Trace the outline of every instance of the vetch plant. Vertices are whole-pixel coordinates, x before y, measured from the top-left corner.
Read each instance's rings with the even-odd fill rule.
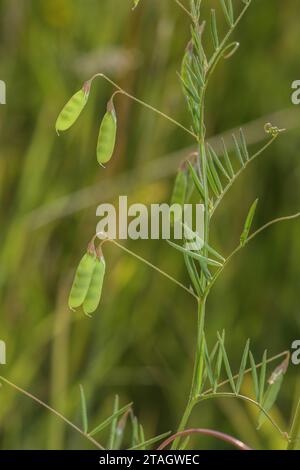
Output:
[[[198,233],[193,233],[194,246],[192,250],[187,244],[191,234],[180,244],[169,241],[170,245],[183,256],[192,287],[188,287],[149,262],[129,250],[116,241],[106,238],[95,247],[97,235],[93,237],[76,273],[69,300],[70,309],[82,308],[85,314],[90,315],[96,311],[100,301],[105,271],[103,252],[105,243],[111,243],[143,262],[190,294],[197,303],[197,328],[193,375],[187,403],[177,430],[146,440],[143,428],[133,413],[132,404],[121,407],[117,396],[112,415],[95,429],[89,430],[87,405],[83,388],[80,389],[83,429],[79,428],[60,415],[60,417],[100,448],[104,448],[93,438],[110,426],[110,437],[106,448],[111,449],[123,448],[125,427],[131,422],[132,438],[130,449],[147,449],[162,441],[159,448],[164,449],[170,444],[174,450],[187,447],[189,437],[193,435],[205,435],[220,439],[240,449],[250,449],[247,445],[219,431],[198,428],[188,429],[188,423],[195,407],[209,400],[220,398],[237,399],[256,406],[258,413],[258,429],[267,419],[286,443],[288,449],[300,449],[300,406],[297,407],[290,432],[283,431],[269,413],[277,399],[290,359],[289,351],[285,351],[272,357],[265,351],[261,359],[257,359],[251,350],[249,339],[241,350],[241,360],[238,372],[234,373],[227,350],[225,331],[216,333],[216,343],[211,347],[206,336],[206,310],[207,300],[215,284],[231,260],[264,230],[280,222],[292,220],[300,217],[300,213],[272,220],[257,230],[252,231],[258,199],[254,201],[246,215],[240,238],[235,249],[227,256],[221,254],[211,246],[212,221],[216,211],[237,179],[255,159],[259,157],[285,131],[267,122],[265,126],[267,141],[257,152],[251,154],[243,129],[232,135],[233,151],[229,150],[227,143],[223,139],[221,156],[206,140],[205,105],[206,94],[212,75],[220,61],[229,59],[240,47],[237,41],[230,42],[231,35],[254,0],[219,0],[219,10],[212,9],[206,22],[202,17],[202,0],[172,0],[191,20],[191,38],[185,50],[180,69],[179,78],[191,120],[189,129],[158,109],[129,94],[108,77],[101,73],[95,75],[74,95],[63,109],[56,122],[56,129],[58,133],[69,129],[81,115],[87,103],[92,85],[96,78],[102,78],[111,84],[115,90],[102,119],[97,146],[97,159],[100,165],[107,164],[112,157],[116,141],[117,119],[113,100],[117,94],[121,94],[150,110],[188,134],[195,141],[196,151],[187,157],[178,171],[172,196],[172,202],[182,205],[190,202],[193,194],[197,194],[199,202],[204,205],[204,234],[202,238]],[[241,392],[246,373],[251,378],[253,393],[248,396]],[[2,378],[3,381],[50,409],[46,404]],[[218,26],[222,20],[227,23],[227,32],[221,37]],[[279,362],[276,368],[269,372],[269,365],[275,361]],[[140,0],[134,0],[134,8],[138,6]]]
[[[229,59],[239,48],[239,42],[229,42],[231,35],[251,4],[253,0],[243,0],[241,7],[234,5],[232,0],[220,0],[220,12],[211,9],[209,25],[213,51],[209,57],[205,45],[208,40],[203,38],[208,33],[206,23],[201,17],[201,0],[191,0],[189,9],[179,0],[174,1],[191,19],[191,39],[185,51],[179,76],[191,120],[190,130],[155,108],[128,94],[110,79],[101,73],[94,76],[84,87],[80,95],[76,94],[66,106],[58,119],[57,130],[63,129],[78,118],[86,102],[88,91],[95,77],[102,77],[114,86],[116,90],[109,102],[107,111],[101,124],[97,148],[98,163],[102,164],[107,163],[112,156],[116,138],[116,117],[113,99],[116,94],[120,93],[159,114],[191,135],[196,141],[197,151],[185,161],[178,171],[174,186],[171,203],[183,205],[191,199],[192,194],[196,192],[205,209],[204,236],[201,240],[198,233],[193,233],[193,238],[197,249],[190,249],[185,243],[181,245],[169,241],[170,245],[182,253],[192,285],[190,292],[197,300],[198,307],[197,320],[198,329],[197,334],[194,369],[188,402],[178,429],[177,438],[169,441],[174,449],[180,448],[182,436],[195,406],[203,401],[219,397],[236,398],[255,404],[259,410],[258,425],[262,425],[267,418],[291,447],[296,435],[289,436],[279,428],[269,413],[277,398],[289,360],[289,352],[283,353],[284,359],[267,381],[267,366],[271,361],[266,350],[259,365],[256,363],[253,354],[250,350],[250,339],[245,346],[238,375],[233,375],[225,344],[225,332],[217,334],[217,342],[210,351],[205,334],[206,308],[207,299],[215,283],[231,259],[262,231],[275,223],[296,218],[299,214],[273,220],[255,232],[251,232],[258,200],[254,201],[247,215],[238,246],[227,258],[217,252],[210,244],[211,222],[216,210],[235,181],[247,167],[273,143],[284,130],[269,123],[265,124],[265,133],[271,137],[263,147],[254,154],[250,152],[243,129],[232,135],[234,151],[230,153],[224,140],[222,142],[223,152],[220,156],[212,146],[206,143],[205,108],[205,98],[211,76],[220,61]],[[69,305],[78,307],[82,302],[83,294],[89,290],[85,284],[77,295],[78,277],[83,277],[85,283],[89,283],[89,276],[80,276],[81,264],[74,283],[75,294],[71,294],[76,300]],[[254,397],[242,396],[241,389],[245,374],[250,372],[252,377]],[[228,25],[228,32],[221,38],[218,29],[219,14],[222,12]],[[229,391],[224,392],[219,389],[225,385],[229,385]],[[102,289],[103,277],[99,278],[98,290]],[[220,382],[222,370],[227,380]],[[93,293],[97,281],[95,279],[92,283]],[[135,8],[139,2],[134,2]]]

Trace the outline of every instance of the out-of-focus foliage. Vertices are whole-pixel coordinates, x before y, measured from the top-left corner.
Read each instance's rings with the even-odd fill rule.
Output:
[[[134,401],[135,412],[144,426],[147,437],[175,428],[185,404],[191,378],[196,318],[194,301],[166,280],[112,246],[105,247],[107,271],[101,306],[91,320],[69,311],[67,301],[74,271],[96,226],[96,206],[102,202],[117,201],[118,194],[128,194],[131,202],[162,202],[169,199],[178,161],[162,157],[191,145],[190,137],[167,122],[119,95],[115,101],[118,117],[117,149],[108,169],[99,169],[95,160],[95,146],[99,126],[112,90],[108,84],[100,80],[93,87],[91,99],[80,120],[69,133],[57,138],[54,127],[56,118],[64,103],[93,73],[101,71],[109,75],[128,91],[189,125],[188,117],[176,72],[189,37],[188,20],[172,0],[144,0],[133,13],[130,0],[0,0],[0,78],[7,82],[7,105],[0,108],[0,189],[1,193],[0,306],[0,338],[7,343],[7,366],[0,366],[0,374],[40,397],[74,421],[80,423],[80,383],[84,384],[92,428],[111,413],[114,396],[118,392],[122,404]],[[229,356],[238,369],[245,339],[252,338],[252,350],[260,357],[266,348],[271,355],[289,348],[299,331],[300,226],[297,221],[274,227],[251,244],[232,264],[217,286],[208,306],[207,338],[212,344],[217,330],[227,329]],[[295,0],[256,0],[235,35],[242,45],[233,58],[220,64],[211,86],[207,108],[207,133],[212,135],[290,106],[291,81],[299,78],[299,6]],[[254,224],[258,226],[274,217],[299,211],[300,197],[299,128],[285,134],[254,164],[234,187],[215,217],[214,244],[226,254],[237,245],[250,203],[258,196],[260,201]],[[2,449],[31,448],[85,448],[91,445],[46,410],[4,385],[0,390],[0,444]],[[255,448],[274,448],[284,445],[268,423],[256,432],[257,411],[236,401],[219,401],[202,405],[193,413],[192,424],[234,434]],[[182,257],[165,242],[129,242],[129,247],[184,282],[187,278]],[[297,366],[291,366],[273,414],[284,429],[288,428],[291,411],[300,388]],[[220,448],[222,444],[200,438],[190,441],[196,447]],[[105,444],[105,433],[98,438]]]

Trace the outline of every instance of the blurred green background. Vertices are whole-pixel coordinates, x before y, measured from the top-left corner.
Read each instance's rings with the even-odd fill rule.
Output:
[[[107,274],[101,306],[91,320],[68,310],[67,299],[75,268],[94,232],[97,221],[95,211],[99,203],[116,201],[119,195],[128,194],[131,202],[168,202],[179,161],[193,143],[188,135],[156,115],[120,96],[115,101],[119,121],[117,149],[111,164],[104,171],[96,165],[95,150],[99,125],[113,88],[100,79],[94,84],[88,106],[80,120],[71,131],[58,138],[54,130],[55,120],[64,103],[95,72],[103,71],[129,92],[164,111],[189,127],[189,120],[177,76],[183,51],[189,39],[189,21],[172,0],[142,0],[140,6],[132,13],[130,0],[0,0],[0,78],[7,83],[7,104],[0,108],[1,157],[0,162],[1,217],[0,280],[0,338],[7,343],[7,366],[0,366],[0,374],[39,397],[80,425],[79,383],[84,384],[92,427],[111,414],[114,396],[118,392],[122,405],[133,400],[135,413],[144,426],[147,437],[176,429],[188,395],[195,342],[196,312],[194,301],[165,279],[112,246],[105,247]],[[263,139],[263,123],[270,121],[269,114],[280,112],[273,123],[289,129],[242,177],[227,196],[214,221],[213,244],[225,254],[236,246],[249,205],[258,196],[260,201],[255,223],[257,227],[270,219],[299,211],[300,200],[299,181],[300,112],[291,102],[291,82],[299,78],[299,6],[296,0],[255,0],[234,36],[242,43],[234,58],[219,65],[211,85],[207,106],[207,133],[213,136],[242,124],[256,143]],[[262,235],[237,257],[217,285],[208,305],[207,333],[210,346],[214,343],[217,331],[226,327],[230,357],[237,370],[246,339],[250,336],[257,361],[267,347],[270,355],[286,350],[299,335],[300,223],[296,221],[276,226]],[[31,400],[3,384],[0,390],[0,448],[5,449],[90,449],[90,443]],[[202,405],[195,410],[190,424],[231,433],[256,448],[280,448],[285,444],[268,424],[256,432],[256,410],[236,401],[217,400]],[[188,279],[181,256],[162,242],[128,242],[128,247],[185,283]],[[300,390],[299,369],[292,364],[272,415],[284,429],[288,429],[292,410]],[[199,437],[190,442],[194,448],[226,448],[223,444]],[[96,437],[104,445],[107,437],[105,433]],[[206,1],[206,10],[217,1]]]

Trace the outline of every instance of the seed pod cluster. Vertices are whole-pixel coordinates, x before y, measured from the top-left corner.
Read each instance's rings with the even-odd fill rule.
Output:
[[[112,98],[108,103],[107,107],[107,111],[103,119],[101,124],[98,138],[97,149],[97,157],[98,163],[102,166],[108,162],[109,162],[112,157],[114,151],[116,139],[117,125],[117,118]]]
[[[82,306],[84,313],[88,316],[95,312],[99,305],[101,298],[102,290],[106,267],[104,258],[102,253],[99,254],[92,250],[88,250],[81,260],[77,269],[72,287],[69,298],[69,306],[72,311]]]
[[[81,90],[74,94],[64,107],[57,119],[56,124],[56,129],[57,133],[68,130],[71,126],[75,123],[82,112],[88,100],[89,95],[90,91],[90,83],[86,82]]]
[[[107,110],[104,116],[100,127],[97,145],[97,157],[98,163],[102,166],[109,162],[112,157],[115,148],[117,128],[117,119],[113,101],[114,94],[107,104]],[[72,97],[64,107],[58,117],[56,123],[56,130],[57,134],[70,128],[78,119],[86,105],[89,96],[92,80],[92,79],[84,84],[83,88],[73,95]]]

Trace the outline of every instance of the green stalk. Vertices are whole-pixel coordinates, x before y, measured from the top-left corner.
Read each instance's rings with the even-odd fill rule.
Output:
[[[300,450],[300,400],[299,400],[295,413],[294,417],[290,434],[290,441],[288,445],[287,450]]]
[[[178,432],[184,431],[194,407],[197,402],[197,397],[200,393],[202,385],[204,368],[204,335],[205,315],[207,295],[199,299],[197,317],[197,335],[193,374],[188,403],[185,410],[178,429]],[[204,110],[205,95],[206,87],[203,88],[200,101],[201,115],[201,119],[198,139],[199,143],[199,155],[203,178],[204,190],[204,204],[205,208],[204,225],[204,242],[207,246],[209,242],[209,225],[210,221],[209,210],[209,196],[207,180],[207,162],[205,144],[205,133]],[[207,282],[202,272],[201,274],[201,283],[204,290],[207,286]],[[180,441],[180,439],[176,439],[172,445],[172,449],[177,449]],[[208,255],[206,247],[204,250],[204,256]]]
[[[205,317],[206,299],[201,299],[198,304],[197,329],[197,336],[195,358],[193,374],[192,382],[190,391],[189,402],[193,402],[195,398],[199,395],[201,389],[202,383],[203,374],[204,358],[204,352],[203,348],[204,344],[203,340],[204,332]]]
[[[206,304],[206,298],[199,300],[198,307],[197,330],[197,338],[194,365],[193,375],[188,402],[183,415],[179,426],[177,432],[181,432],[184,431],[194,407],[197,402],[198,396],[200,392],[202,385],[203,378],[204,360],[204,350],[203,348],[204,344],[203,340],[204,336],[205,312]],[[172,445],[172,449],[174,450],[178,448],[179,440],[180,439],[176,439]]]
[[[209,62],[206,73],[204,86],[201,92],[199,105],[201,112],[200,126],[197,138],[199,145],[199,155],[202,174],[203,178],[205,215],[204,220],[204,241],[207,247],[209,243],[209,237],[210,221],[211,217],[209,211],[209,193],[207,175],[207,160],[205,144],[205,118],[204,114],[205,106],[205,97],[209,79],[213,72],[218,62],[224,53],[224,47],[231,34],[240,21],[251,3],[251,0],[248,1],[237,20],[232,25],[229,31],[224,38],[219,47]],[[205,293],[204,297],[199,299],[198,306],[197,335],[196,350],[195,355],[193,376],[192,381],[189,398],[187,405],[178,429],[178,433],[184,430],[187,424],[202,387],[204,367],[204,334],[205,316],[206,300],[210,291],[210,287],[202,271],[201,276],[201,285]],[[177,439],[173,442],[172,449],[178,449],[179,441],[181,440]],[[207,256],[207,249],[204,247],[204,256]]]

